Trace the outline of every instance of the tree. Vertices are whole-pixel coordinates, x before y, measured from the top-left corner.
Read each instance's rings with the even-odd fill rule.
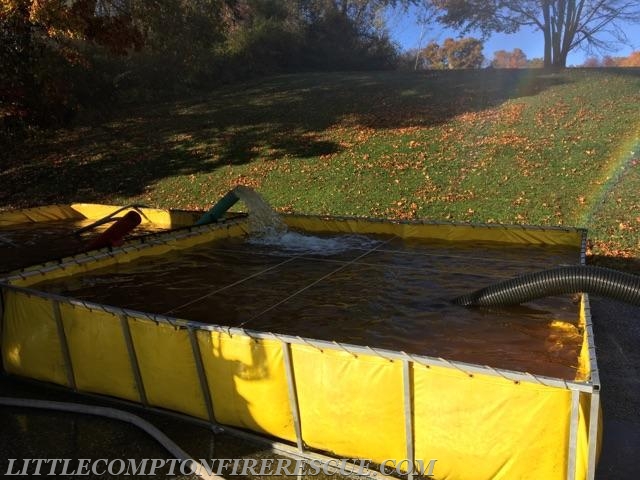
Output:
[[[541,57],[538,57],[527,60],[527,64],[526,67],[529,68],[543,68],[544,66],[544,59]]]
[[[97,46],[113,54],[121,54],[132,48],[139,48],[142,43],[142,35],[135,23],[126,2],[119,0],[72,0],[68,1],[52,0],[1,0],[0,5],[0,58],[2,66],[0,73],[0,101],[13,107],[8,116],[17,116],[29,123],[50,124],[70,119],[78,105],[78,100],[73,90],[79,83],[89,83],[89,76],[83,74],[89,71],[90,63],[85,53],[88,46]],[[89,95],[100,90],[97,84],[83,90]]]
[[[483,45],[481,41],[474,38],[469,37],[458,40],[451,38],[447,38],[441,46],[434,42],[430,42],[421,54],[425,59],[427,68],[436,69],[461,69],[480,68],[485,58],[482,53]]]
[[[586,59],[582,66],[586,68],[592,68],[603,67],[607,68],[618,67],[640,67],[640,51],[636,51],[631,53],[628,57],[613,57],[608,55],[601,58],[595,57],[590,57]]]
[[[622,67],[640,67],[640,51],[633,51],[628,57],[621,59],[618,65]]]
[[[601,66],[601,63],[598,57],[588,57],[584,62],[582,66],[582,67],[587,68],[597,68]]]
[[[276,0],[282,3],[288,3],[298,5],[300,10],[300,15],[312,24],[332,16],[340,17],[349,21],[357,32],[362,35],[373,34],[380,34],[384,29],[384,17],[388,9],[399,8],[405,10],[411,5],[417,5],[420,0],[290,0],[286,2]]]
[[[134,23],[129,3],[118,0],[1,0],[0,5],[0,19],[12,19],[13,34],[28,34],[31,40],[48,46],[67,56],[69,61],[76,61],[77,57],[72,44],[82,41],[104,46],[117,53],[124,53],[127,49],[140,47],[142,42],[141,32]]]
[[[513,33],[523,27],[530,27],[540,31],[544,37],[544,67],[566,68],[567,57],[570,52],[579,47],[587,49],[607,49],[608,45],[603,37],[608,36],[621,43],[627,40],[623,27],[624,22],[640,22],[640,3],[636,0],[431,0],[433,6],[441,12],[439,20],[450,27],[461,28],[465,32],[480,30],[486,35],[495,32]]]
[[[452,69],[476,69],[481,67],[484,60],[484,55],[482,54],[483,44],[480,40],[474,38],[468,37],[456,41],[450,38],[444,41],[443,47],[446,53],[448,66]]]
[[[617,67],[624,58],[622,57],[614,57],[607,55],[603,57],[602,62],[602,66],[608,68],[613,67]]]
[[[437,42],[431,41],[422,51],[421,57],[424,61],[425,67],[429,69],[434,69],[439,70],[447,68],[446,57],[443,50]]]
[[[512,52],[501,50],[494,52],[494,58],[491,64],[494,68],[524,68],[528,66],[526,54],[519,48],[515,48]]]

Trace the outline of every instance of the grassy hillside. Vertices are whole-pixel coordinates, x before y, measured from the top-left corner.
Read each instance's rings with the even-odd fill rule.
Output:
[[[28,142],[2,161],[0,204],[3,208],[67,201],[134,202],[173,208],[206,208],[238,182],[256,188],[278,209],[297,212],[427,219],[588,226],[596,253],[639,256],[640,248],[640,70],[574,70],[553,74],[537,71],[506,71],[502,70],[419,74],[380,73],[368,74],[310,74],[272,77],[172,103],[147,105],[122,111],[95,125],[82,125]]]

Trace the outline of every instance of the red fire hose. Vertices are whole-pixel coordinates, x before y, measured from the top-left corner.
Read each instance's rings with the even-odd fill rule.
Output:
[[[91,241],[88,247],[89,250],[98,249],[110,246],[110,247],[121,246],[124,242],[124,237],[141,223],[141,217],[136,211],[130,211],[121,218],[100,235]]]

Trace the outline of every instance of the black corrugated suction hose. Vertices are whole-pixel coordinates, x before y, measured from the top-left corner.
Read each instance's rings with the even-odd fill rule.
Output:
[[[536,299],[555,295],[584,292],[616,299],[634,305],[640,305],[640,276],[633,275],[606,268],[587,266],[570,266],[551,269],[527,274],[486,287],[466,295],[455,298],[452,303],[464,306],[500,306],[515,305]]]

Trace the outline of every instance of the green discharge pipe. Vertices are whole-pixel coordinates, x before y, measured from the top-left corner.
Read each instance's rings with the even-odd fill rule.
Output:
[[[240,199],[235,193],[233,189],[226,194],[208,211],[195,223],[196,226],[200,225],[204,225],[218,221],[225,213],[230,208]]]

